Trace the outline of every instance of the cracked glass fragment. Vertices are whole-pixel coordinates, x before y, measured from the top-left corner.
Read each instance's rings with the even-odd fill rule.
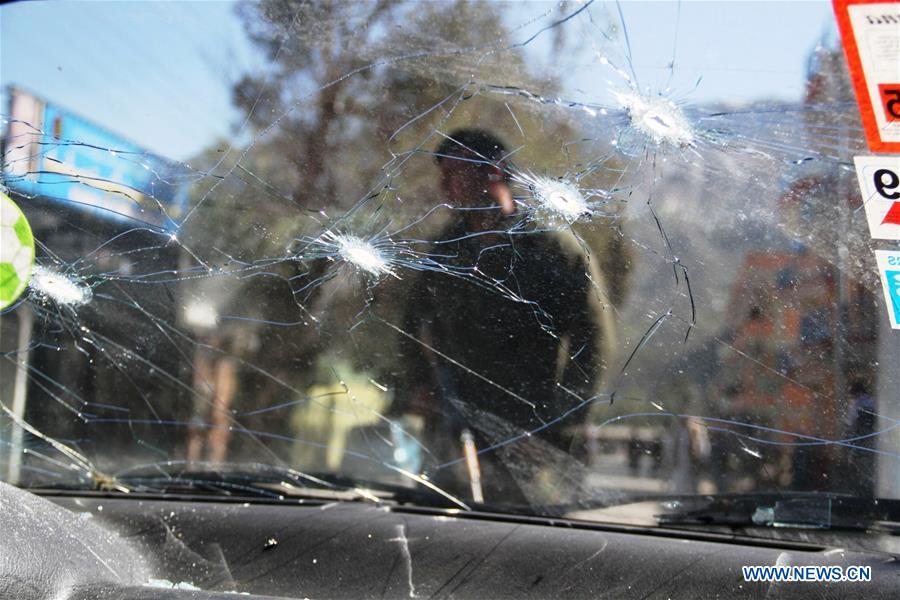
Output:
[[[28,287],[0,298],[0,480],[24,487],[70,487],[153,494],[200,487],[211,494],[255,494],[275,503],[304,493],[325,503],[419,504],[601,520],[629,519],[639,497],[803,493],[899,498],[899,359],[873,250],[894,250],[893,240],[872,240],[853,160],[870,154],[829,3],[353,2],[262,0],[258,2],[77,4],[15,3],[3,6],[1,186],[31,225],[33,250],[19,255],[4,211],[2,259]],[[401,527],[389,538],[403,595],[425,593],[410,556],[412,533]],[[800,504],[789,521],[819,523],[822,515]],[[873,184],[889,200],[895,178],[883,172]],[[768,499],[749,521],[775,522]],[[264,550],[280,543],[265,531]]]

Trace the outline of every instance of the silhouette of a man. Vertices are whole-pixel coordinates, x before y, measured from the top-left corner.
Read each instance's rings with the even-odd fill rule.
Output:
[[[559,422],[553,422],[591,395],[599,363],[600,329],[598,307],[583,254],[566,248],[559,236],[514,228],[522,220],[516,211],[503,160],[507,152],[501,141],[485,130],[463,129],[451,133],[434,152],[441,174],[441,188],[455,217],[437,238],[433,251],[447,267],[449,272],[425,271],[407,301],[401,350],[406,376],[395,410],[425,415],[427,443],[438,456],[462,457],[465,437],[475,440],[486,502],[519,503],[527,500],[528,471],[514,461],[502,445],[526,432],[535,432],[529,439],[568,452],[573,426],[584,420],[584,409]],[[442,486],[468,497],[469,488],[462,461],[453,475],[438,472],[431,478]]]

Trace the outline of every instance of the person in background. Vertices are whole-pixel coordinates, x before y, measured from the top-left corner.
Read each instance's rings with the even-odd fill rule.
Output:
[[[424,271],[406,302],[400,360],[405,372],[393,409],[395,413],[419,413],[428,425],[424,441],[437,457],[465,457],[453,468],[436,471],[431,479],[448,490],[479,501],[514,503],[527,502],[534,473],[518,470],[525,461],[514,459],[520,452],[568,453],[572,448],[573,432],[584,420],[588,408],[579,406],[592,395],[601,360],[601,306],[590,278],[591,267],[580,249],[565,245],[564,236],[514,227],[521,222],[508,181],[505,145],[491,133],[477,129],[460,129],[450,134],[434,152],[440,172],[440,186],[453,217],[436,239],[433,251],[449,269]],[[534,435],[505,445],[528,431]]]

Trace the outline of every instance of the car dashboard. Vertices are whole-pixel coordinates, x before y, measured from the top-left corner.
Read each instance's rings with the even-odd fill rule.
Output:
[[[83,600],[108,598],[177,599],[233,598],[235,594],[256,598],[671,598],[791,598],[823,593],[829,598],[858,596],[862,585],[868,598],[896,598],[900,589],[900,566],[895,558],[825,546],[673,530],[385,504],[299,500],[273,501],[187,497],[154,498],[150,496],[47,492],[39,496],[1,483],[3,537],[0,543],[0,589],[4,598],[62,598]],[[864,583],[751,583],[743,580],[742,565],[809,565],[872,565],[872,581]]]

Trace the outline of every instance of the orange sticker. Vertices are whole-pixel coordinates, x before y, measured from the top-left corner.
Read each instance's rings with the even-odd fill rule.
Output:
[[[854,87],[868,144],[872,151],[900,153],[900,2],[892,0],[832,0],[851,77]]]

